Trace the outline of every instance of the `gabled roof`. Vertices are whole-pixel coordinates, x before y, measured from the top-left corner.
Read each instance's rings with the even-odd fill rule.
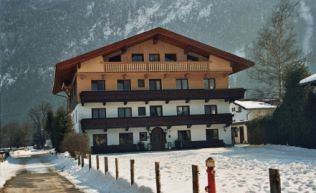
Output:
[[[309,84],[315,86],[316,86],[316,73],[314,74],[313,74],[303,79],[298,83],[303,86],[304,86]]]
[[[235,104],[240,106],[247,110],[251,110],[268,109],[273,109],[277,108],[277,106],[269,104],[270,103],[266,103],[261,101],[243,101],[237,100],[233,102],[235,103]]]
[[[245,59],[222,50],[213,47],[200,42],[181,35],[163,28],[158,27],[153,29],[122,40],[83,54],[56,64],[55,77],[53,89],[53,93],[55,94],[62,91],[62,87],[63,83],[69,84],[73,76],[76,71],[77,64],[99,56],[113,53],[117,51],[122,50],[145,41],[155,38],[157,39],[185,49],[190,49],[190,51],[195,52],[202,55],[207,57],[211,54],[222,58],[232,62],[233,73],[243,70],[254,65],[252,61]]]

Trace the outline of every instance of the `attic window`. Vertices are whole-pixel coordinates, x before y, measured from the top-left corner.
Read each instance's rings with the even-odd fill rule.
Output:
[[[197,61],[200,59],[198,57],[191,55],[188,54],[187,56],[187,60],[190,61]]]
[[[144,54],[132,54],[132,61],[144,61]]]
[[[121,62],[121,55],[114,55],[116,56],[109,57],[108,61],[111,62]]]
[[[176,54],[165,54],[165,61],[176,61],[177,59]]]

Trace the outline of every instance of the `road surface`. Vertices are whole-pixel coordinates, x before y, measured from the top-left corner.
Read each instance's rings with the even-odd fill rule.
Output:
[[[79,193],[83,192],[78,189],[69,181],[65,178],[60,175],[45,163],[45,157],[48,155],[39,155],[26,158],[15,158],[18,164],[22,164],[22,168],[16,176],[6,182],[2,190],[0,190],[0,193],[61,193]]]

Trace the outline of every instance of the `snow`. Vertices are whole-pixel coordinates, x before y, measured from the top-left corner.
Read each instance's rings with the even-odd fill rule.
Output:
[[[277,106],[269,104],[264,102],[258,101],[241,101],[238,100],[234,101],[234,103],[245,108],[246,109],[272,109],[277,107]]]
[[[28,162],[26,168],[29,170],[37,172],[45,171],[45,167],[54,168],[60,173],[85,192],[95,192],[118,193],[130,192],[131,193],[151,193],[155,192],[155,186],[154,161],[160,162],[161,180],[162,193],[177,193],[192,192],[192,177],[191,164],[199,165],[200,175],[200,188],[202,193],[206,184],[205,159],[212,156],[216,162],[216,180],[217,192],[224,193],[230,193],[234,192],[243,193],[269,193],[269,181],[268,168],[280,169],[282,193],[316,192],[316,150],[294,147],[273,145],[247,146],[246,145],[230,148],[211,148],[195,150],[156,152],[116,154],[109,154],[105,155],[109,158],[109,173],[104,175],[104,155],[100,155],[100,170],[96,171],[96,158],[94,154],[92,157],[92,169],[87,168],[88,159],[85,159],[85,167],[83,168],[77,165],[77,161],[71,158],[66,154],[50,155],[41,163],[34,158]],[[20,166],[17,164],[9,163],[16,159],[9,158],[13,160],[0,163],[1,171],[5,168],[6,174],[12,175]],[[135,179],[136,185],[130,186],[130,159],[135,159]],[[115,166],[114,161],[116,157],[119,161],[119,180],[112,178],[115,174]],[[0,175],[0,181],[3,185],[3,175]],[[34,168],[44,168],[42,170]]]
[[[303,79],[299,82],[301,85],[305,85],[311,83],[316,83],[316,73],[314,74],[313,74],[309,76],[308,77]]]

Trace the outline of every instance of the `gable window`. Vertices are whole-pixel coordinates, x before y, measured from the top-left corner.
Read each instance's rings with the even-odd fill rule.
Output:
[[[144,79],[138,79],[138,88],[144,88],[145,87],[145,83]]]
[[[198,57],[191,55],[188,54],[187,56],[187,60],[190,61],[197,61],[200,59]]]
[[[106,109],[104,108],[93,108],[92,111],[92,118],[95,119],[105,119],[106,117]]]
[[[119,133],[119,144],[122,145],[129,145],[133,144],[133,133]]]
[[[178,132],[178,140],[181,141],[191,141],[191,134],[190,130],[181,130],[179,131]]]
[[[161,90],[161,80],[159,79],[150,79],[149,82],[149,90]]]
[[[121,55],[114,55],[116,56],[109,57],[108,61],[111,62],[121,62]]]
[[[232,112],[235,112],[235,107],[233,107],[232,110]]]
[[[190,110],[189,106],[177,106],[177,115],[180,116],[190,115]]]
[[[132,61],[144,61],[144,54],[132,54]]]
[[[160,55],[158,54],[149,54],[149,61],[160,61]]]
[[[117,90],[120,91],[130,91],[131,89],[131,81],[129,80],[117,80]]]
[[[105,89],[105,81],[103,80],[91,80],[91,90],[94,91],[104,91]]]
[[[106,146],[107,144],[107,134],[93,134],[93,146]]]
[[[147,141],[148,137],[147,132],[140,132],[139,135],[139,140],[142,141]]]
[[[150,106],[150,116],[153,117],[157,117],[162,116],[162,106]]]
[[[177,61],[177,59],[176,54],[165,54],[165,61]]]
[[[206,129],[206,137],[207,141],[210,141],[215,139],[219,139],[218,129]]]
[[[176,88],[179,89],[189,89],[188,82],[188,80],[186,79],[177,79],[176,82]]]
[[[210,78],[212,79],[204,79],[204,83],[203,81],[204,85],[204,89],[215,89],[216,87],[216,83],[214,78]]]
[[[132,117],[132,109],[130,108],[118,108],[118,117]]]
[[[146,116],[146,108],[144,107],[138,107],[138,116]]]
[[[206,105],[204,106],[205,112],[205,114],[208,115],[213,114],[217,114],[217,106],[215,105]]]

